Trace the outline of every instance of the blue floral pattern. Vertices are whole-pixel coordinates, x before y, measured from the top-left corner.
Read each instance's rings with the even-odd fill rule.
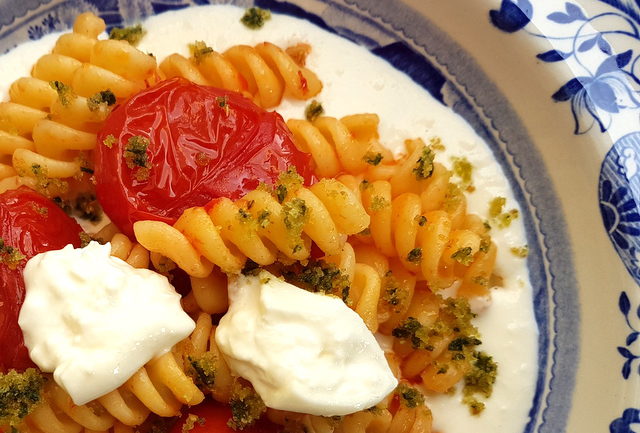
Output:
[[[640,110],[640,28],[637,14],[631,14],[632,9],[612,0],[606,2],[618,7],[618,11],[610,11],[588,17],[579,5],[569,2],[564,3],[564,10],[558,10],[547,15],[546,20],[556,24],[554,28],[559,30],[557,35],[540,34],[528,29],[534,13],[531,3],[527,0],[503,0],[500,9],[490,11],[491,22],[498,28],[508,33],[523,30],[536,37],[543,37],[554,43],[554,49],[538,54],[538,58],[545,62],[569,62],[577,76],[560,87],[551,97],[556,102],[570,102],[571,110],[575,123],[574,134],[583,134],[589,131],[596,125],[601,132],[607,132],[616,118],[623,120],[618,114],[631,110]],[[612,37],[627,39],[626,43],[638,47],[618,54],[614,53],[608,39]]]
[[[624,379],[628,379],[631,374],[634,362],[638,365],[638,373],[640,376],[640,363],[636,363],[640,359],[640,355],[634,354],[635,349],[632,347],[640,335],[640,331],[633,322],[640,319],[640,307],[635,312],[636,319],[631,317],[631,302],[627,294],[624,290],[619,297],[618,306],[625,318],[625,321],[630,331],[625,340],[625,346],[619,346],[618,349],[619,354],[626,359],[622,367],[622,375]]]
[[[623,413],[621,417],[616,419],[611,423],[609,427],[610,433],[633,433],[637,430],[632,429],[632,425],[640,426],[640,410],[632,408],[627,408]]]

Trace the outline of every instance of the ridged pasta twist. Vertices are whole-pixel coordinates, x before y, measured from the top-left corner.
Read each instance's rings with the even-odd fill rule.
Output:
[[[322,83],[312,71],[298,64],[288,53],[272,43],[264,42],[253,47],[245,45],[237,45],[230,48],[223,53],[219,53],[208,47],[202,42],[198,42],[191,48],[194,54],[188,59],[179,54],[172,54],[160,63],[160,69],[166,78],[181,77],[200,85],[208,85],[242,93],[262,108],[271,108],[277,106],[284,97],[305,100],[317,95],[322,90]]]
[[[369,224],[369,217],[353,192],[336,180],[325,179],[308,188],[301,186],[290,188],[281,203],[271,192],[259,189],[251,192],[235,202],[225,198],[216,199],[206,206],[187,209],[173,226],[157,221],[139,221],[134,224],[134,230],[137,241],[150,251],[162,254],[172,260],[192,277],[205,278],[211,274],[214,264],[226,273],[236,274],[240,272],[247,257],[262,266],[274,263],[280,255],[287,260],[303,260],[308,259],[312,240],[322,251],[330,255],[340,253],[347,236],[363,231]]]
[[[293,119],[286,122],[294,134],[295,143],[301,150],[311,154],[316,165],[316,171],[321,176],[335,176],[360,199],[370,219],[370,236],[357,236],[360,242],[373,244],[387,257],[397,257],[407,269],[425,279],[434,290],[448,287],[456,281],[461,283],[460,293],[466,296],[485,295],[495,262],[496,248],[490,241],[487,228],[478,216],[467,214],[464,194],[450,180],[452,173],[439,163],[434,163],[432,150],[421,140],[407,140],[407,155],[397,161],[378,151],[377,115],[361,114],[338,119],[322,116],[313,122]]]
[[[0,155],[12,157],[12,164],[17,176],[26,177],[69,178],[80,175],[83,164],[79,153],[92,151],[96,144],[96,133],[111,110],[109,103],[91,98],[108,89],[119,101],[144,88],[156,77],[157,66],[154,58],[143,53],[124,41],[114,40],[98,40],[97,36],[105,30],[105,21],[90,13],[83,13],[76,18],[72,33],[64,34],[58,39],[52,52],[39,58],[32,70],[31,76],[18,79],[9,88],[10,101],[0,103]],[[0,189],[11,187],[11,182],[18,183],[17,179],[0,183]],[[6,167],[0,165],[0,178],[10,173]]]
[[[215,344],[215,329],[208,314],[202,313],[198,316],[196,327],[191,336],[178,344],[169,352],[151,361],[139,370],[119,388],[85,405],[78,406],[74,404],[68,394],[52,380],[48,381],[43,394],[43,402],[24,420],[24,431],[36,433],[61,433],[100,432],[129,433],[134,431],[132,427],[142,424],[151,413],[166,417],[178,416],[183,405],[193,406],[203,401],[205,393],[196,386],[194,381],[191,362],[207,352],[211,354],[212,368],[216,373],[215,385],[205,390],[222,402],[228,402],[231,390],[232,379],[228,368]]]

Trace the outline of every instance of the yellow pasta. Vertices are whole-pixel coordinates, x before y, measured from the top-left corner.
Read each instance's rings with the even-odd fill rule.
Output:
[[[0,156],[12,157],[12,166],[20,177],[43,177],[51,179],[62,179],[80,176],[83,165],[81,152],[91,151],[96,146],[96,132],[108,115],[115,100],[103,100],[101,92],[109,91],[115,98],[123,99],[144,88],[156,76],[156,60],[123,41],[107,40],[98,40],[97,36],[105,30],[105,22],[89,12],[77,17],[73,32],[63,35],[57,40],[52,53],[42,56],[34,65],[31,76],[18,79],[11,86],[9,91],[10,101],[0,103]],[[4,190],[23,184],[33,186],[36,182],[14,179],[0,183],[0,189]]]
[[[202,42],[197,42],[192,46],[193,56],[188,59],[178,54],[169,55],[160,65],[160,69],[166,78],[181,77],[199,85],[209,85],[242,93],[264,109],[277,106],[283,98],[306,100],[318,94],[322,88],[322,84],[315,74],[303,66],[298,65],[285,51],[273,44],[265,42],[252,47],[244,45],[233,46],[223,53],[219,53],[208,47]]]
[[[259,190],[251,192],[237,202],[224,198],[215,200],[206,209],[202,207],[187,209],[173,226],[158,221],[139,221],[134,224],[134,230],[137,240],[148,250],[159,253],[171,259],[192,277],[205,278],[211,273],[213,263],[228,273],[239,273],[247,257],[261,265],[268,265],[275,262],[279,253],[290,260],[302,260],[308,258],[312,239],[328,256],[339,253],[344,242],[344,236],[357,233],[368,226],[369,218],[352,192],[339,182],[322,181],[310,189],[300,186],[294,191],[290,191],[281,204],[270,192]],[[338,209],[328,204],[327,198],[336,196],[348,204],[347,208]],[[315,189],[324,189],[323,194],[314,194]]]

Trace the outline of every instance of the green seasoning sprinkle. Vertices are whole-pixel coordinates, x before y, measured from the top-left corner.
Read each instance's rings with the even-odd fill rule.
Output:
[[[305,109],[305,116],[308,121],[312,122],[320,116],[324,114],[324,109],[321,103],[320,104],[317,100],[313,100]]]
[[[417,160],[416,165],[412,171],[413,171],[417,180],[423,180],[429,178],[433,174],[434,166],[433,162],[434,162],[435,155],[431,148],[427,146],[425,146],[419,159]]]
[[[451,259],[452,258],[463,265],[468,266],[473,262],[473,251],[471,247],[465,247],[459,249],[451,255]]]
[[[192,44],[189,44],[189,49],[197,64],[199,64],[205,56],[215,51],[203,41],[196,41]]]
[[[412,263],[419,263],[422,259],[422,252],[421,248],[418,247],[411,250],[407,255],[407,261],[411,262]]]
[[[271,11],[257,7],[253,7],[246,10],[242,18],[241,17],[241,22],[247,27],[254,30],[263,27],[266,21],[271,18]]]
[[[125,40],[130,44],[134,46],[138,44],[141,39],[146,33],[146,32],[139,23],[138,25],[122,28],[114,28],[110,31],[109,36],[110,39],[121,40]]]
[[[71,101],[75,96],[72,91],[70,87],[60,81],[50,81],[49,83],[50,87],[54,89],[57,93],[61,104],[65,107],[69,105]]]
[[[529,252],[529,248],[528,245],[524,245],[526,246],[518,247],[514,247],[510,248],[511,253],[517,257],[521,258],[525,258],[527,257]]]
[[[510,226],[511,222],[519,217],[519,211],[516,209],[512,209],[508,211],[503,211],[506,201],[505,197],[495,197],[489,204],[489,215],[492,223],[494,223],[499,228],[505,228]]]
[[[238,379],[233,385],[229,403],[231,410],[232,416],[227,425],[234,430],[241,430],[254,424],[266,410],[264,402],[251,386],[241,384]]]
[[[228,104],[228,99],[226,95],[221,97],[216,97],[216,101],[219,107],[223,109],[226,115],[228,116],[230,112],[230,108]]]
[[[11,370],[5,374],[0,373],[0,425],[7,425],[12,426],[12,430],[42,401],[42,389],[46,380],[35,368],[30,368],[21,373]]]
[[[116,102],[116,98],[114,94],[111,90],[108,89],[103,91],[98,92],[92,96],[87,99],[87,105],[90,111],[94,111],[98,110],[102,106],[113,106]]]
[[[405,406],[409,408],[415,408],[420,406],[424,406],[425,401],[423,394],[419,390],[404,383],[402,383],[397,386],[396,392],[400,398],[401,403]]]
[[[377,195],[372,198],[371,205],[371,210],[374,212],[378,212],[384,209],[391,204],[385,198]]]
[[[453,171],[456,176],[460,178],[460,188],[472,192],[474,189],[472,180],[473,166],[465,157],[453,157]]]
[[[111,134],[109,134],[103,141],[103,143],[106,147],[111,148],[112,148],[116,141],[116,138]]]
[[[142,136],[132,136],[128,141],[124,151],[124,155],[127,166],[131,169],[138,167],[147,167],[149,163],[148,160],[147,149],[150,143],[148,139]]]
[[[383,158],[382,154],[380,153],[368,152],[363,156],[363,160],[368,164],[375,166],[379,165]]]
[[[7,265],[11,269],[15,269],[20,262],[26,258],[18,249],[12,246],[6,245],[4,239],[0,238],[0,263]]]

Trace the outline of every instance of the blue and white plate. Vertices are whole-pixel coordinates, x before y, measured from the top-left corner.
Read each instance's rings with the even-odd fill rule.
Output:
[[[394,65],[467,120],[492,149],[510,181],[522,209],[530,248],[529,269],[534,291],[535,314],[540,331],[537,387],[525,432],[626,433],[640,429],[640,212],[640,0],[387,0],[280,0],[221,1],[211,3],[233,3],[244,7],[254,4],[277,12],[299,16],[365,46]],[[76,14],[89,9],[104,18],[108,26],[124,25],[156,13],[208,3],[204,0],[25,0],[0,2],[0,54],[24,41],[69,28]]]

